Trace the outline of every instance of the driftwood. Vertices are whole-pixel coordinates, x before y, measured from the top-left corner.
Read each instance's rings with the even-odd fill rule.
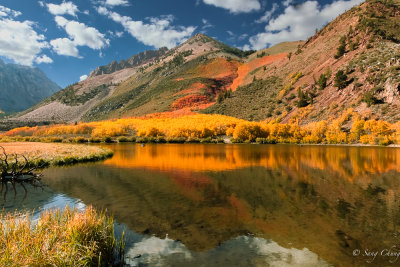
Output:
[[[35,188],[40,187],[43,191],[43,185],[41,182],[41,174],[35,172],[45,166],[45,162],[43,165],[39,166],[33,163],[27,159],[25,155],[14,154],[12,159],[5,151],[4,147],[0,146],[0,184],[1,188],[0,190],[0,194],[3,194],[3,189],[4,191],[3,200],[6,201],[6,197],[8,193],[9,189],[9,184],[11,184],[14,192],[14,198],[17,194],[16,185],[20,185],[24,190],[24,196],[22,202],[24,201],[26,197],[28,192],[25,186],[28,184]],[[17,159],[24,159],[21,162]]]
[[[27,159],[25,155],[14,154],[12,160],[5,150],[4,147],[0,146],[1,151],[2,149],[2,154],[0,154],[0,181],[4,183],[5,182],[32,182],[40,180],[41,174],[35,173],[35,171],[45,166],[45,164],[38,166],[34,164]],[[22,159],[22,161],[18,161]]]

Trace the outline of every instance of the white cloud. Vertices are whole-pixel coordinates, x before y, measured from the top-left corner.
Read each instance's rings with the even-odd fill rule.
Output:
[[[110,30],[107,31],[107,32],[110,37],[113,38],[119,38],[123,36],[124,32],[120,31],[118,31],[114,32]]]
[[[60,16],[56,16],[55,19],[57,25],[65,29],[70,38],[76,46],[87,46],[93,49],[98,50],[105,47],[109,45],[109,40],[105,36],[105,35],[101,33],[96,29],[92,27],[87,26],[83,23],[71,20],[68,20]]]
[[[238,265],[238,262],[249,262],[249,265],[257,263],[261,266],[319,266],[323,267],[330,266],[326,261],[322,259],[315,253],[306,248],[301,249],[293,248],[286,248],[281,246],[272,240],[267,240],[262,238],[245,236],[240,236],[229,240],[223,243],[219,246],[211,250],[203,252],[195,252],[190,250],[183,244],[168,238],[162,239],[153,236],[151,237],[146,237],[126,247],[126,257],[128,265],[137,266],[154,266],[169,266],[182,265],[201,266],[214,266],[216,257],[220,262],[224,262],[226,266]],[[253,262],[254,254],[258,259]],[[225,253],[228,249],[230,253]]]
[[[239,41],[241,41],[247,38],[248,36],[248,34],[241,34],[238,38]]]
[[[54,51],[59,55],[71,56],[73,57],[82,58],[79,56],[79,52],[74,42],[67,38],[56,38],[58,39],[51,40],[50,43]]]
[[[201,28],[204,32],[206,29],[214,27],[215,26],[208,21],[208,20],[203,18],[202,21],[203,24]]]
[[[42,7],[44,7],[44,2],[42,1],[38,1],[39,5]]]
[[[129,17],[120,15],[120,14],[108,10],[104,7],[98,7],[98,13],[107,16],[114,21],[121,24],[127,32],[128,32],[135,38],[146,45],[152,46],[158,48],[165,46],[171,48],[184,41],[193,33],[196,28],[191,26],[187,27],[179,26],[178,27],[170,26],[174,18],[172,15],[164,16],[157,18],[150,18],[150,23],[146,23],[142,21],[136,21]]]
[[[129,5],[129,2],[126,0],[107,0],[103,3],[106,5],[111,6],[120,6],[118,5],[124,6]]]
[[[203,0],[204,3],[229,10],[230,12],[235,14],[240,13],[248,13],[254,11],[260,10],[261,9],[261,5],[259,1],[257,0]]]
[[[35,62],[45,59],[45,56],[38,57],[42,50],[49,47],[48,43],[45,40],[44,35],[38,33],[33,29],[35,23],[31,21],[18,21],[14,20],[14,17],[19,16],[21,12],[12,10],[4,6],[0,6],[0,55],[12,60],[16,63],[26,65],[31,65]]]
[[[47,7],[50,13],[54,15],[63,15],[67,14],[72,16],[76,16],[76,13],[79,12],[78,8],[74,3],[70,2],[64,2],[59,5],[55,4],[46,4]]]
[[[82,75],[81,77],[80,75],[80,80],[78,81],[82,81],[87,79],[88,77],[88,75]]]
[[[287,7],[292,4],[293,0],[285,0],[281,3],[286,7]]]
[[[6,16],[16,17],[22,14],[21,12],[17,11],[11,9],[0,5],[0,17],[8,17]]]
[[[46,63],[53,63],[53,60],[46,55],[41,55],[43,56],[36,57],[35,61],[37,64]]]
[[[267,11],[266,12],[260,19],[256,20],[256,23],[262,23],[267,22],[271,19],[272,15],[276,12],[278,8],[278,4],[277,3],[273,3],[272,9]]]
[[[252,50],[251,49],[250,45],[247,44],[245,45],[241,48],[241,50],[246,51]]]
[[[339,0],[330,4],[320,7],[317,1],[307,1],[302,4],[295,7],[290,5],[285,9],[284,13],[269,22],[265,28],[266,31],[258,34],[250,38],[250,44],[253,49],[261,49],[271,45],[286,41],[303,40],[314,34],[316,28],[319,28],[328,22],[332,20],[345,11],[356,5],[364,1],[362,0],[351,0],[347,1],[343,0]]]
[[[248,37],[248,34],[244,33],[245,34],[238,35],[229,30],[225,32],[229,33],[227,34],[230,36],[226,39],[230,42],[233,43],[240,41],[242,41]]]

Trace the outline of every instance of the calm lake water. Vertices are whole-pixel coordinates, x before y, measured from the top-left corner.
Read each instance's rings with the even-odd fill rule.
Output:
[[[40,210],[68,205],[83,208],[88,205],[107,210],[119,224],[118,228],[127,230],[127,262],[133,266],[368,266],[399,266],[400,261],[397,257],[400,247],[400,148],[278,145],[209,145],[195,144],[175,145],[171,144],[157,145],[116,144],[108,146],[115,151],[114,157],[103,162],[65,167],[51,168],[44,171],[44,182],[49,186],[44,189],[27,188],[28,194],[24,194],[23,188],[16,188],[17,194],[10,187],[6,196],[1,198],[0,204],[6,211],[15,209]]]

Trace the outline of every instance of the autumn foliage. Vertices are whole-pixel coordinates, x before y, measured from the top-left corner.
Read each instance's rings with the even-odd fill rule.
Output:
[[[214,138],[222,136],[228,136],[239,142],[255,142],[259,140],[269,143],[349,144],[356,143],[379,145],[400,144],[400,123],[393,124],[380,120],[363,120],[357,113],[350,109],[340,117],[329,121],[322,121],[301,125],[298,118],[294,119],[289,123],[280,123],[276,121],[262,122],[252,122],[232,117],[220,115],[206,115],[200,114],[183,116],[174,118],[153,117],[149,118],[126,118],[107,121],[84,123],[43,126],[17,128],[2,134],[3,137],[18,136],[34,136],[41,137],[64,136],[83,136],[95,138],[126,136],[176,138],[183,138],[187,140],[195,138]]]
[[[181,108],[190,107],[195,108],[195,107],[200,105],[203,104],[207,104],[209,101],[208,97],[205,95],[198,94],[194,94],[192,95],[188,95],[181,98],[180,98],[173,103],[171,107],[174,110],[183,109]]]

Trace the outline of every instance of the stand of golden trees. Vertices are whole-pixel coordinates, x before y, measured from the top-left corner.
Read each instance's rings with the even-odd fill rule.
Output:
[[[324,120],[303,125],[299,123],[299,119],[293,119],[288,123],[280,123],[276,121],[262,122],[253,122],[221,115],[205,115],[201,114],[185,116],[174,118],[127,118],[97,122],[29,127],[16,128],[0,135],[4,138],[11,137],[59,137],[82,136],[88,138],[99,138],[125,136],[165,138],[182,138],[188,140],[192,139],[213,138],[224,136],[232,137],[235,142],[285,143],[334,144],[353,144],[357,143],[379,145],[400,144],[400,122],[393,124],[380,120],[364,120],[356,113],[350,109],[340,117],[329,121]]]

